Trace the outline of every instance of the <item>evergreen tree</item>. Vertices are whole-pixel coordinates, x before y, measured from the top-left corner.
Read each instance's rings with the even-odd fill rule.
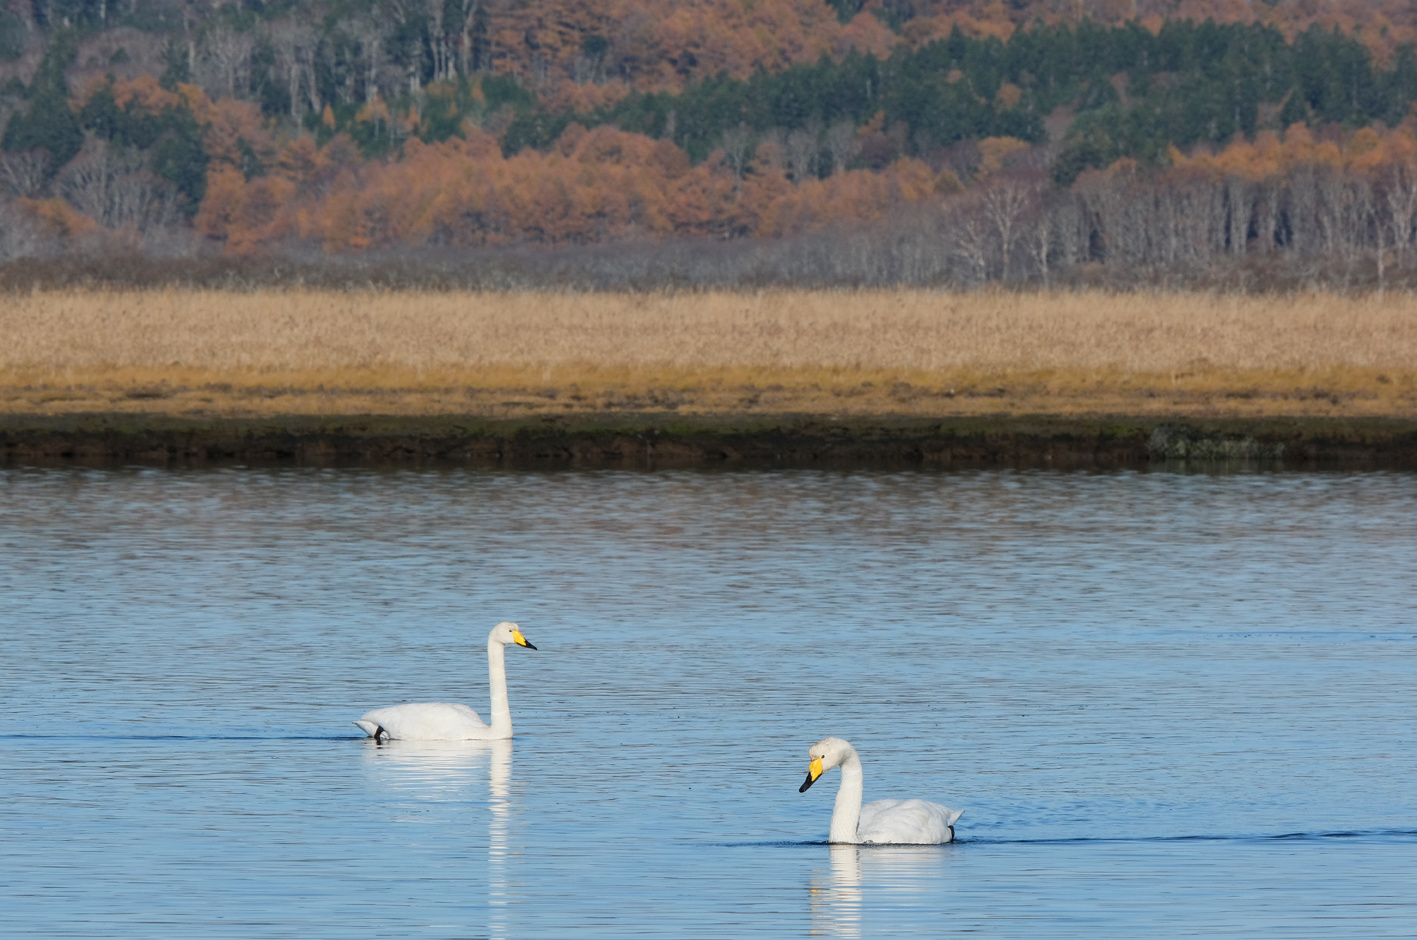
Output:
[[[82,147],[83,135],[78,119],[69,108],[67,83],[63,72],[77,55],[77,40],[72,30],[59,30],[51,39],[28,91],[29,101],[24,111],[12,115],[0,140],[0,147],[9,152],[40,149],[48,151],[50,174],[54,173],[76,155]]]

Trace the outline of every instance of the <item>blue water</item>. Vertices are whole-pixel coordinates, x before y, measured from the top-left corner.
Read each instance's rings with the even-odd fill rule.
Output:
[[[725,473],[48,470],[0,469],[0,926],[13,937],[860,937],[1417,936],[1417,532],[1417,476],[1400,474]],[[825,846],[836,772],[799,795],[809,745],[828,734],[851,739],[865,762],[866,798],[919,797],[966,809],[953,846],[894,848]],[[485,634],[498,619],[516,619],[539,651],[507,651],[516,741],[506,745],[374,744],[349,723],[368,708],[410,700],[462,700],[487,715]]]

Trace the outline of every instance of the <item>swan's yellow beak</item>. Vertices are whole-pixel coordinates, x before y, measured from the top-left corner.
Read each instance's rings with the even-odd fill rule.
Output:
[[[537,648],[527,640],[519,630],[513,630],[512,635],[514,642],[518,645],[529,649],[536,650]]]
[[[815,758],[810,764],[806,779],[799,789],[799,793],[804,792],[820,777],[823,772],[822,762],[821,758]]]

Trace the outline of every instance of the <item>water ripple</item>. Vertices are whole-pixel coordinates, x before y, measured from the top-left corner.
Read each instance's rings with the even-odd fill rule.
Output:
[[[1417,478],[1410,474],[714,473],[513,473],[446,471],[0,470],[0,680],[9,732],[0,754],[0,910],[8,937],[635,937],[934,937],[948,929],[1008,937],[1416,935],[1417,728],[1411,585],[1417,582]],[[867,798],[918,796],[966,809],[951,847],[826,846],[833,779],[799,795],[808,745],[829,733],[852,739],[865,761]],[[497,619],[517,619],[541,651],[508,657],[515,743],[401,747],[359,739],[350,722],[368,708],[408,700],[447,700],[487,709],[485,634]]]

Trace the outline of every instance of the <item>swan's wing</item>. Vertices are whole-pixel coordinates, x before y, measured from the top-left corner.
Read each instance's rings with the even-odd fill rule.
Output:
[[[862,806],[857,832],[859,840],[864,843],[935,844],[953,841],[952,827],[964,810],[955,811],[939,804],[917,799],[872,801]]]
[[[474,710],[464,704],[444,703],[408,703],[400,705],[372,710],[361,717],[356,723],[373,737],[381,727],[391,738],[405,740],[466,740],[486,737],[489,730]],[[375,725],[375,731],[370,731],[369,724]]]

